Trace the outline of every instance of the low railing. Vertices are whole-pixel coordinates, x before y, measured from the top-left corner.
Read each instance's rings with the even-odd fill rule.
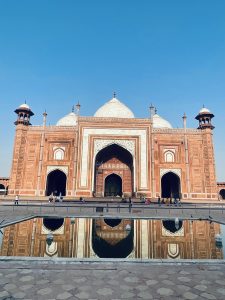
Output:
[[[169,215],[172,212],[177,211],[181,211],[183,213],[188,210],[195,212],[200,210],[205,211],[210,215],[212,211],[216,212],[220,212],[225,215],[225,204],[182,204],[178,205],[172,204],[162,204],[152,203],[147,205],[135,203],[136,204],[122,203],[78,203],[59,203],[57,202],[49,203],[45,201],[38,201],[38,203],[32,203],[28,201],[19,201],[19,205],[15,205],[14,203],[5,203],[0,205],[0,212],[5,210],[4,207],[8,210],[15,211],[21,210],[26,211],[32,211],[40,213],[48,212],[67,213],[87,213],[88,215],[91,213],[98,214],[102,213],[105,214],[114,213],[147,214],[153,212],[156,214],[161,211],[167,211]]]

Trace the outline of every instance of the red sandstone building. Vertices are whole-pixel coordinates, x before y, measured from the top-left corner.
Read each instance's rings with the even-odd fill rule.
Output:
[[[79,116],[80,105],[76,105],[76,112],[73,111],[58,121],[55,126],[46,126],[46,112],[44,116],[43,126],[32,126],[30,122],[33,113],[27,104],[23,104],[15,111],[17,115],[12,167],[9,188],[9,195],[15,195],[44,196],[53,194],[71,197],[133,196],[138,197],[142,195],[153,198],[160,196],[164,198],[203,199],[218,199],[216,182],[212,133],[213,127],[211,120],[214,116],[208,109],[202,108],[196,118],[198,122],[198,129],[192,129],[186,128],[186,115],[183,116],[183,128],[177,129],[172,128],[171,124],[156,113],[152,106],[150,118],[135,118],[131,110],[117,99],[115,97],[98,109],[93,117]]]

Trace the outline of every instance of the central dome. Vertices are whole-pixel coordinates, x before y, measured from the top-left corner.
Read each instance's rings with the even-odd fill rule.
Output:
[[[104,118],[106,117],[119,118],[134,118],[134,115],[132,111],[124,104],[114,97],[115,98],[113,98],[102,106],[95,112],[94,116],[96,117],[100,117]]]

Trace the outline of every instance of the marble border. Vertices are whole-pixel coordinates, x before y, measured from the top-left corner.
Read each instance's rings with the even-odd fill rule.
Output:
[[[148,164],[148,155],[147,150],[148,152],[147,137],[147,129],[132,129],[110,128],[84,128],[83,133],[82,146],[81,144],[82,151],[81,168],[80,187],[87,187],[88,171],[88,162],[90,158],[89,155],[89,151],[90,147],[89,142],[89,137],[92,135],[97,135],[102,137],[107,136],[123,137],[138,136],[140,139],[139,147],[140,145],[140,188],[147,188],[148,176],[148,172],[147,168]],[[108,139],[112,141],[112,138]]]

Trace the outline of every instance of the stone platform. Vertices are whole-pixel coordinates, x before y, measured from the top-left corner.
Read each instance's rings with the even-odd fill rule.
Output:
[[[114,260],[114,262],[106,261],[99,262],[91,261],[74,261],[63,259],[52,260],[36,259],[29,258],[24,260],[17,258],[9,259],[3,257],[0,261],[1,265],[0,270],[0,299],[25,299],[40,300],[49,299],[103,299],[168,299],[172,300],[177,299],[225,299],[225,261],[218,262],[204,261],[171,263],[164,261],[144,262],[123,262]]]

